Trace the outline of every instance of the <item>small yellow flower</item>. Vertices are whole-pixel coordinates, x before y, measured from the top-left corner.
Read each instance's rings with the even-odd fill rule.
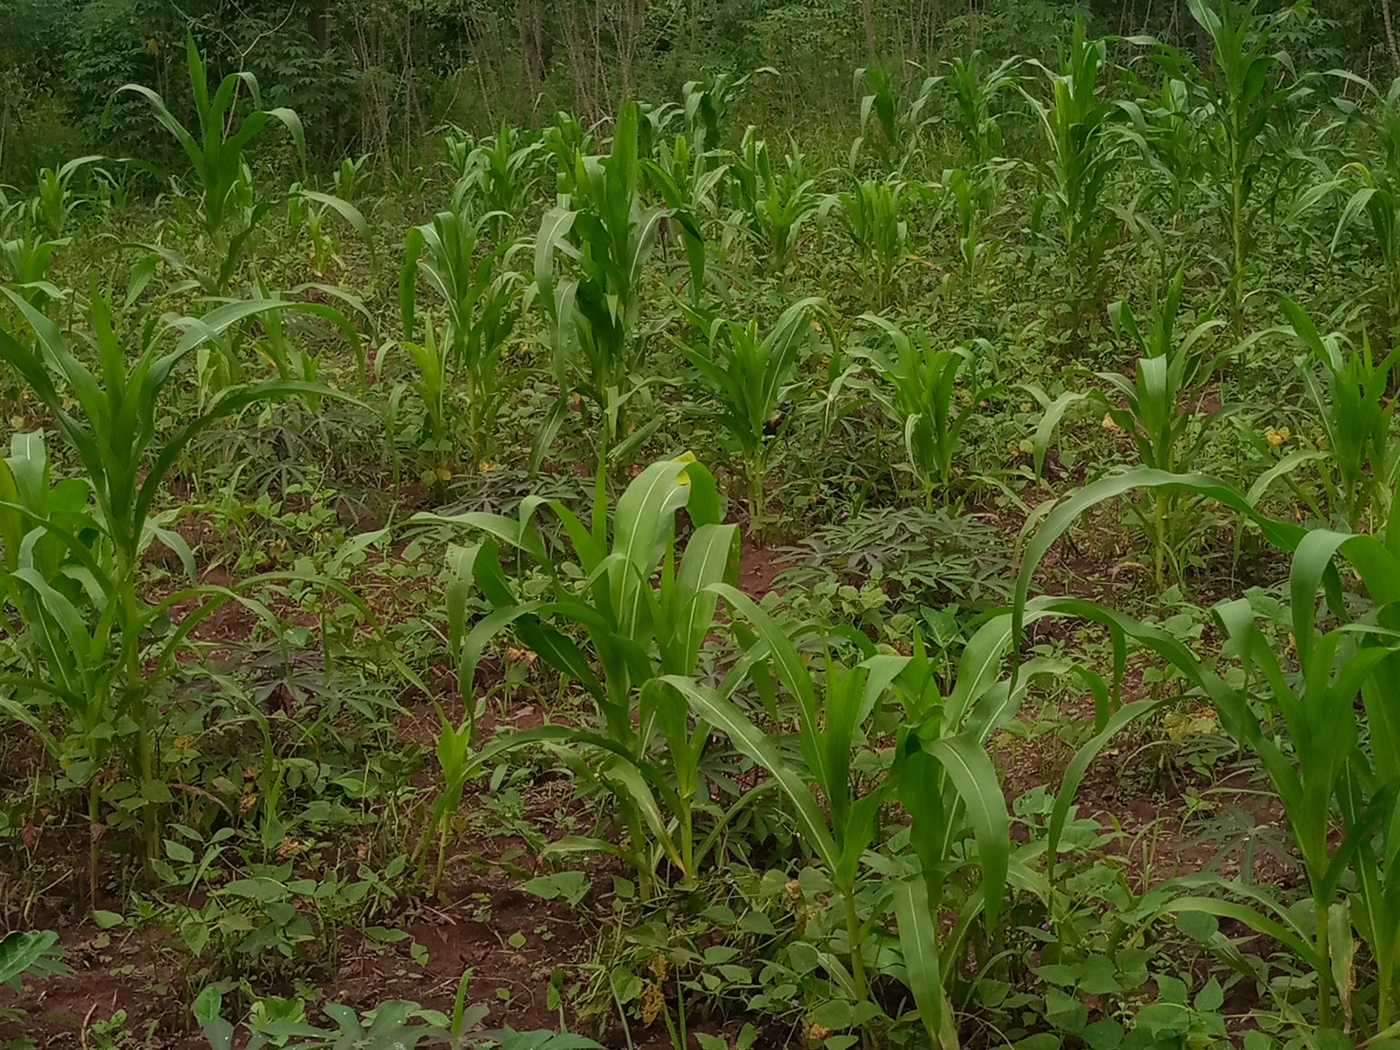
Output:
[[[240,815],[248,815],[257,806],[258,797],[256,794],[251,793],[241,796],[239,803],[239,809]]]
[[[1102,422],[1103,429],[1111,431],[1121,431],[1123,428],[1116,423],[1112,418],[1111,414],[1106,414]]]
[[[284,858],[300,849],[301,843],[297,840],[287,835],[280,844],[277,850],[277,854],[280,858]]]
[[[823,1042],[834,1034],[833,1030],[814,1022],[809,1025],[806,1033],[808,1041],[813,1044],[818,1044]]]
[[[511,663],[524,663],[529,666],[533,666],[537,659],[537,655],[529,649],[513,647],[507,647],[506,653],[507,661]]]
[[[1277,447],[1289,441],[1291,436],[1289,428],[1285,427],[1280,428],[1268,427],[1265,431],[1265,438],[1267,443],[1273,447]]]
[[[175,749],[180,751],[192,749],[194,742],[194,737],[188,735],[179,737],[174,742]]]
[[[496,462],[485,460],[479,464],[480,473],[488,473],[494,471],[497,467]]]

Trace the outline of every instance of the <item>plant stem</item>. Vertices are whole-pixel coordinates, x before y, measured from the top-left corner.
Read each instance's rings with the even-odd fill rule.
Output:
[[[1236,339],[1243,337],[1243,306],[1244,294],[1242,273],[1245,259],[1243,209],[1244,188],[1243,181],[1243,162],[1238,139],[1239,133],[1237,127],[1231,137],[1231,161],[1233,174],[1232,191],[1232,227],[1234,271],[1231,275],[1233,286],[1233,319]]]
[[[1155,564],[1156,581],[1159,591],[1163,589],[1165,585],[1166,524],[1165,493],[1159,488],[1154,498],[1154,506],[1156,541]]]
[[[863,1002],[867,997],[868,992],[861,947],[860,924],[856,906],[854,890],[850,888],[842,889],[845,906],[848,941],[850,956],[852,977],[857,999]]]
[[[1329,932],[1329,907],[1327,901],[1319,897],[1314,898],[1315,909],[1316,939],[1319,957],[1325,965],[1330,962]],[[1330,973],[1319,973],[1317,990],[1318,1012],[1318,1024],[1323,1027],[1330,1027],[1332,1011],[1330,977]]]
[[[98,781],[95,775],[89,780],[88,801],[88,816],[90,828],[89,864],[90,884],[90,906],[95,910],[98,904],[99,890],[100,840],[100,797]]]
[[[762,536],[764,510],[764,483],[766,471],[763,454],[759,452],[746,459],[746,465],[748,496],[748,505],[751,531],[756,539]]]
[[[143,873],[148,887],[157,884],[153,862],[157,849],[159,820],[151,810],[155,803],[150,792],[154,781],[154,743],[152,736],[148,699],[144,693],[144,682],[141,669],[140,638],[138,628],[138,601],[135,590],[135,557],[122,557],[120,606],[123,620],[120,636],[125,650],[125,694],[129,701],[131,715],[137,727],[137,761],[143,798],[142,821],[145,844],[143,860]]]
[[[1388,1029],[1392,1023],[1395,996],[1393,963],[1388,961],[1382,965],[1378,966],[1379,976],[1377,995],[1377,1008],[1378,1012],[1376,1030],[1380,1032]]]
[[[448,838],[448,834],[451,822],[450,814],[441,822],[439,840],[439,845],[434,876],[431,887],[431,894],[436,895],[439,889],[445,868],[445,860]]]

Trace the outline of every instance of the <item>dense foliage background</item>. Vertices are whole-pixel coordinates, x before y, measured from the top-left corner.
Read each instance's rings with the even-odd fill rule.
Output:
[[[749,99],[775,116],[851,117],[850,69],[873,62],[894,71],[913,63],[927,67],[977,46],[994,56],[1052,57],[1076,9],[1084,11],[1094,34],[1152,34],[1171,42],[1202,46],[1182,0],[925,0],[445,0],[192,0],[2,0],[0,14],[7,31],[0,43],[0,179],[27,183],[39,167],[82,151],[144,151],[164,146],[135,98],[113,104],[113,90],[131,80],[152,85],[173,101],[181,101],[184,37],[191,32],[217,73],[246,70],[256,73],[270,104],[293,106],[313,133],[312,148],[324,158],[369,150],[402,164],[416,152],[428,129],[449,122],[476,131],[505,122],[538,124],[563,107],[591,119],[615,112],[623,97],[674,98],[683,82],[707,73],[771,67],[780,72]],[[1380,81],[1400,70],[1387,0],[1306,0],[1292,5],[1290,50],[1308,69],[1341,66]]]

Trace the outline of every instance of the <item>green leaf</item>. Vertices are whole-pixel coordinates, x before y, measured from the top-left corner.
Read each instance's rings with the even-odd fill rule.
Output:
[[[698,716],[727,734],[738,749],[772,776],[795,807],[800,831],[804,839],[817,853],[829,870],[835,871],[841,855],[827,827],[824,815],[806,784],[781,756],[766,734],[757,728],[735,705],[712,690],[680,676],[667,676],[662,679],[686,697]]]
[[[1010,853],[1009,820],[1004,797],[991,760],[984,748],[965,734],[936,740],[925,744],[925,749],[942,763],[964,804],[976,838],[985,896],[985,910],[989,929],[997,924],[1006,884]]]
[[[65,974],[71,971],[61,962],[63,951],[57,948],[58,934],[51,931],[13,931],[0,941],[0,984],[8,984],[18,993],[21,989],[21,980],[26,975],[40,977]]]
[[[592,881],[581,871],[564,871],[530,879],[521,885],[521,889],[545,900],[563,900],[571,907],[577,907],[592,887]]]
[[[264,903],[271,903],[286,900],[290,895],[288,888],[281,882],[265,876],[259,876],[254,878],[234,880],[216,892],[220,894],[248,899]]]
[[[931,1039],[937,1044],[944,1026],[945,1012],[949,1011],[942,985],[936,919],[930,906],[926,881],[920,878],[901,881],[895,885],[893,896],[907,981],[923,1023]]]

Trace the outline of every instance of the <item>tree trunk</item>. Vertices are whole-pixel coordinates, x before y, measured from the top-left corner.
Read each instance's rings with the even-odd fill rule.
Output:
[[[1397,74],[1400,74],[1400,48],[1397,48],[1397,43],[1394,26],[1392,8],[1390,0],[1381,0],[1381,5],[1388,51]]]
[[[866,42],[867,60],[872,66],[876,64],[878,59],[875,15],[874,8],[874,0],[861,0],[861,6]]]
[[[540,0],[517,0],[517,22],[523,74],[533,92],[545,78],[543,47],[543,14]]]
[[[599,110],[598,103],[593,91],[593,62],[591,53],[593,37],[580,16],[580,4],[575,0],[565,3],[563,24],[565,49],[574,90],[575,106],[578,115],[587,123],[597,119]]]
[[[327,0],[313,0],[308,13],[308,30],[321,49],[325,50],[330,47],[331,31],[331,22]]]

